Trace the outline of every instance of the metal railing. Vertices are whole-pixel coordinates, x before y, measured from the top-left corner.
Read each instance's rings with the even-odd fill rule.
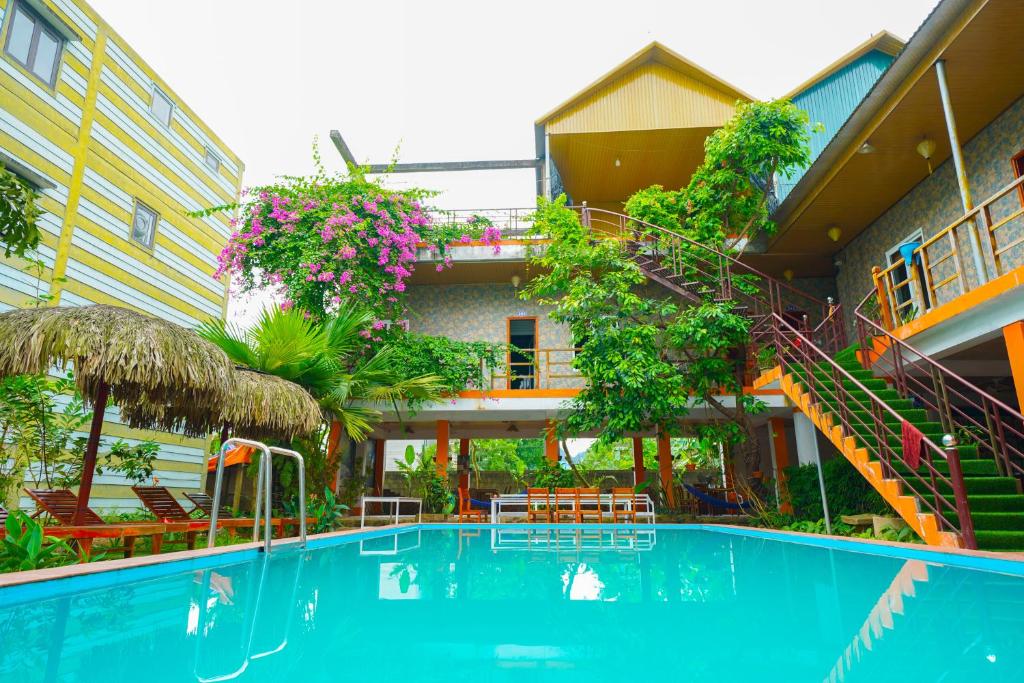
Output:
[[[902,396],[913,399],[930,412],[943,426],[944,431],[955,435],[961,443],[978,447],[980,457],[993,458],[1002,476],[1012,476],[1024,483],[1024,415],[899,338],[891,334],[878,322],[872,319],[862,310],[875,294],[870,292],[855,310],[856,327],[861,349],[868,349],[864,358],[876,375],[886,377]]]
[[[295,451],[278,447],[268,446],[264,443],[240,438],[229,438],[222,444],[216,466],[215,481],[208,535],[208,547],[214,547],[222,489],[225,454],[235,446],[247,446],[258,450],[261,454],[258,471],[253,522],[253,543],[260,542],[260,525],[262,517],[264,523],[263,542],[263,550],[267,553],[271,552],[272,526],[272,482],[273,478],[272,455],[276,454],[294,458],[298,467],[300,545],[305,548],[307,535],[306,524],[306,499],[304,458]],[[265,506],[265,517],[261,514]]]
[[[619,240],[635,254],[648,258],[654,270],[648,272],[698,296],[717,301],[735,301],[754,320],[755,330],[759,327],[758,322],[777,312],[817,341],[824,348],[833,353],[846,346],[846,337],[842,306],[830,300],[823,301],[764,273],[732,256],[718,251],[676,232],[651,223],[608,210],[591,208],[585,204],[578,208],[585,226]],[[715,282],[713,291],[701,290],[709,282]]]
[[[446,225],[470,225],[475,221],[483,218],[501,230],[501,240],[508,240],[527,239],[527,234],[533,227],[532,216],[536,213],[536,208],[516,207],[512,208],[480,209],[456,209],[448,210],[438,209],[431,211],[432,223]]]
[[[803,383],[812,401],[823,413],[832,413],[846,436],[858,436],[858,446],[866,449],[870,457],[881,463],[884,478],[897,480],[906,492],[915,494],[921,510],[934,515],[940,529],[960,535],[966,547],[975,548],[976,544],[957,447],[943,448],[923,434],[919,466],[915,468],[905,459],[901,428],[904,418],[815,344],[801,331],[777,314],[773,314],[777,359],[784,375],[791,373]],[[935,465],[940,461],[948,464],[948,473]],[[951,492],[954,498],[951,502],[947,497]]]
[[[1003,275],[1024,264],[1024,175],[1005,186],[982,203],[927,239],[913,251],[912,266],[901,260],[873,272],[882,323],[890,330],[901,326],[929,309],[949,302],[994,278]]]

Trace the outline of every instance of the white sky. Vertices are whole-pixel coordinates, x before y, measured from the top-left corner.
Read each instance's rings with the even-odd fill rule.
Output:
[[[655,39],[756,97],[780,96],[875,32],[886,29],[907,40],[935,4],[935,0],[787,0],[559,1],[456,1],[172,0],[90,0],[95,8],[246,163],[245,184],[261,184],[280,174],[304,174],[311,169],[311,140],[318,134],[327,168],[342,167],[328,136],[331,128],[339,128],[359,161],[386,162],[401,143],[401,162],[534,157],[533,121]],[[533,205],[533,170],[396,176],[392,181],[443,190],[436,203],[449,208],[479,208]]]

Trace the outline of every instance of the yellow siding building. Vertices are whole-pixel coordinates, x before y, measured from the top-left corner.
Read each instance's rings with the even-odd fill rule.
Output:
[[[242,162],[106,22],[82,0],[0,0],[0,162],[40,190],[42,242],[32,260],[0,259],[0,309],[29,305],[84,305],[96,302],[123,306],[189,326],[224,315],[227,301],[226,283],[212,279],[216,257],[232,230],[225,215],[196,219],[187,213],[237,199],[243,170]],[[119,423],[116,409],[108,411],[104,440],[150,438],[162,444],[156,474],[165,485],[186,489],[200,486],[206,443],[169,434],[131,430]],[[97,509],[137,507],[120,476],[99,476],[92,496]]]

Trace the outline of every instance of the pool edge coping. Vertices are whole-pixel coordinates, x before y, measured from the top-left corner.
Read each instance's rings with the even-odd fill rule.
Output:
[[[639,525],[635,528],[670,529],[694,529],[749,537],[791,541],[805,545],[907,559],[916,559],[977,570],[1007,572],[1006,563],[1015,569],[1012,573],[1024,576],[1024,553],[993,552],[958,548],[946,548],[876,539],[866,539],[737,525],[694,523],[655,523]],[[248,543],[181,551],[57,567],[0,574],[0,589],[5,589],[97,574],[200,561],[224,555],[259,553],[264,543]],[[514,528],[519,527],[556,528],[623,528],[623,525],[571,524],[463,524],[453,521],[439,522],[402,523],[360,528],[352,528],[310,535],[306,539],[315,543],[314,549],[333,539],[362,535],[370,537],[387,534],[396,531],[429,528]],[[294,546],[299,537],[287,537],[277,541],[278,546]]]

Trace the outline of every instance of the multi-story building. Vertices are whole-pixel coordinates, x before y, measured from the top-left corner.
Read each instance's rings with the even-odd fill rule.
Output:
[[[114,304],[142,311],[188,326],[226,314],[227,283],[212,279],[216,257],[231,232],[226,217],[193,218],[188,213],[237,200],[243,163],[108,24],[83,0],[0,0],[0,163],[39,189],[42,241],[30,259],[0,259],[0,306]],[[131,430],[119,423],[117,409],[110,409],[104,429],[105,439],[153,439],[161,445],[156,474],[162,484],[183,488],[198,488],[204,471],[206,443],[166,433]],[[137,502],[118,475],[101,475],[93,491],[93,505],[100,509],[135,507]]]
[[[854,49],[786,95],[820,124],[811,140],[812,164],[791,177],[775,178],[777,234],[749,246],[739,268],[751,267],[821,304],[823,315],[809,315],[808,342],[821,343],[820,355],[805,360],[836,376],[814,390],[802,385],[796,359],[781,357],[779,367],[751,384],[769,406],[761,424],[762,468],[781,480],[784,466],[845,455],[926,541],[1008,549],[1024,547],[1024,422],[1019,412],[1024,400],[1024,72],[1017,68],[1024,50],[1015,38],[1024,26],[1024,9],[1014,0],[942,0],[906,44],[884,31]],[[536,123],[538,177],[548,194],[567,193],[573,204],[619,212],[629,194],[652,183],[680,188],[703,157],[703,138],[732,115],[733,103],[751,98],[658,44],[650,45]],[[376,432],[377,441],[400,438],[458,439],[537,436],[575,392],[571,367],[573,339],[537,305],[517,299],[515,288],[529,277],[518,211],[505,218],[507,242],[498,256],[479,246],[454,247],[455,267],[444,271],[418,270],[410,285],[410,329],[462,339],[486,339],[537,350],[527,357],[509,357],[509,368],[487,392],[467,392],[401,423],[392,416]],[[768,320],[799,305],[766,295],[761,310]],[[924,434],[925,462],[919,466],[903,450],[915,432]],[[862,350],[838,353],[841,343],[858,343]],[[661,477],[672,474],[663,458]]]

